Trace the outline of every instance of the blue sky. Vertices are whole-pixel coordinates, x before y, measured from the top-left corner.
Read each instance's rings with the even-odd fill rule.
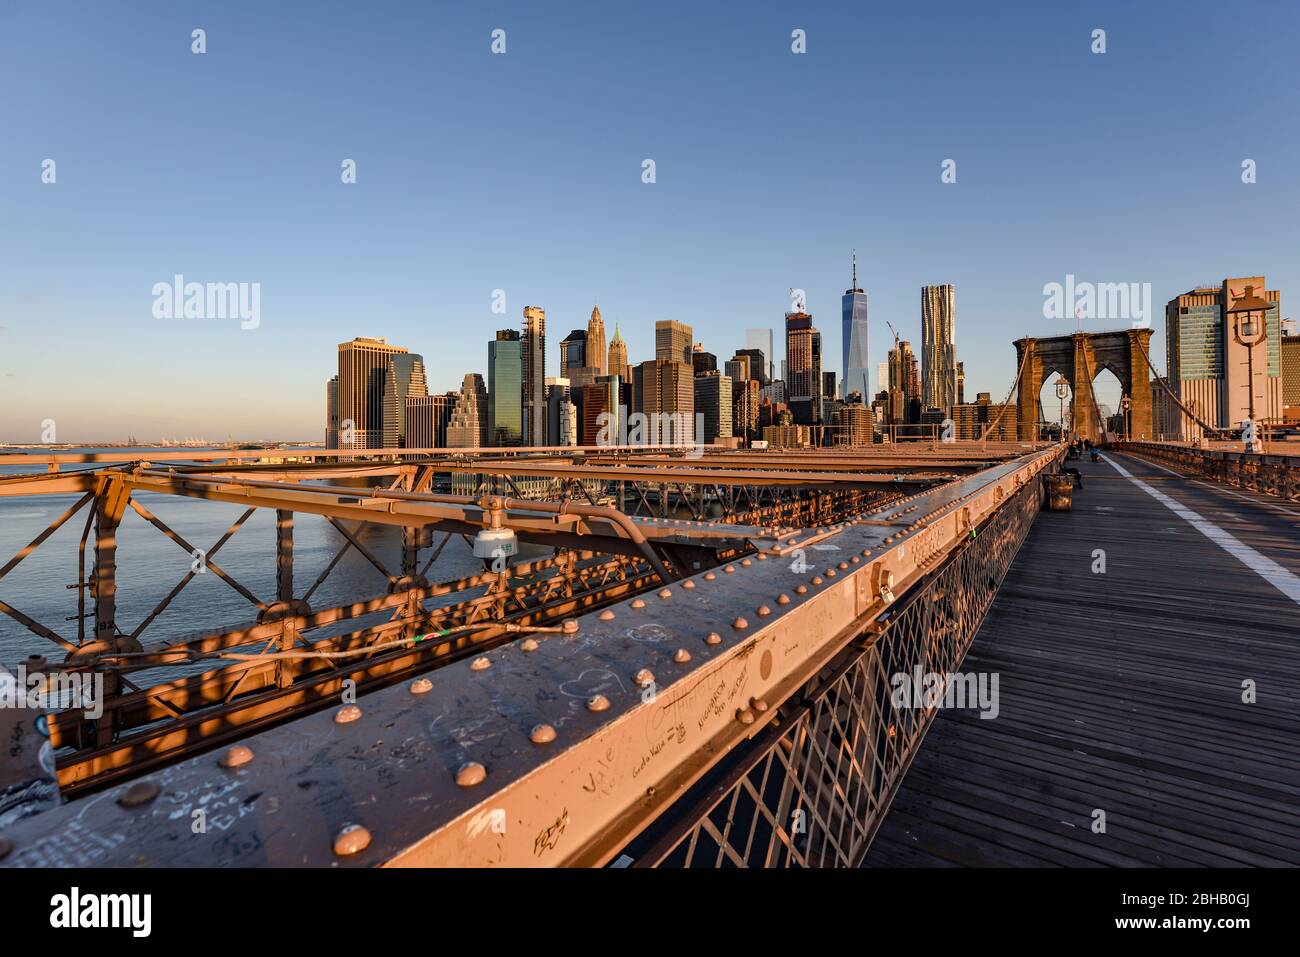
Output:
[[[1014,337],[1068,333],[1076,323],[1043,318],[1043,284],[1066,279],[1152,283],[1157,364],[1163,366],[1163,302],[1197,284],[1262,273],[1288,304],[1299,293],[1300,103],[1295,69],[1300,8],[1291,3],[562,3],[513,4],[172,2],[7,4],[0,8],[0,440],[39,442],[42,419],[55,419],[60,441],[169,436],[319,438],[337,343],[357,335],[379,335],[424,354],[434,390],[454,389],[466,371],[485,372],[487,341],[531,303],[547,308],[552,366],[564,333],[584,325],[594,301],[624,331],[633,363],[652,356],[655,319],[686,320],[709,350],[730,356],[750,326],[779,326],[792,286],[802,288],[838,372],[840,303],[853,247],[871,304],[871,369],[892,343],[884,319],[919,346],[919,286],[955,283],[958,357],[967,364],[967,390],[1005,394],[1014,373]],[[261,325],[247,331],[234,322],[154,319],[151,288],[179,273],[194,281],[261,283]],[[192,29],[207,30],[207,54],[191,54]],[[357,160],[358,183],[340,183],[340,163]],[[507,53],[491,55],[492,29],[506,29]],[[1258,183],[1241,183],[1242,159],[1257,161]],[[792,29],[807,31],[807,54],[791,53]],[[495,288],[506,290],[507,316],[490,312]],[[956,160],[957,183],[940,183],[940,163]],[[1090,52],[1092,29],[1106,30],[1106,54]],[[57,161],[57,184],[41,183],[41,162]],[[644,158],[656,160],[657,183],[641,183]]]

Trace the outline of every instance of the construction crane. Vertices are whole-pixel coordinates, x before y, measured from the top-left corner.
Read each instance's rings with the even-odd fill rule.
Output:
[[[889,321],[886,319],[886,324],[893,336],[895,344],[895,349],[896,351],[899,347],[900,336]]]

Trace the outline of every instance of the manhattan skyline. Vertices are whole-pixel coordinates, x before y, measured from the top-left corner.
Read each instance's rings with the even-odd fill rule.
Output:
[[[840,303],[856,248],[859,285],[870,299],[869,367],[893,346],[886,320],[920,347],[919,287],[950,282],[957,290],[956,344],[969,396],[988,391],[1000,402],[1015,374],[1014,338],[1072,333],[1077,321],[1044,318],[1043,285],[1080,281],[1150,283],[1156,305],[1217,277],[1262,274],[1283,291],[1300,283],[1293,218],[1300,185],[1286,159],[1299,145],[1287,53],[1300,33],[1296,11],[1279,3],[1241,3],[1235,15],[1256,30],[1220,31],[1222,10],[1203,3],[1055,10],[1012,2],[990,12],[943,4],[941,11],[863,10],[847,5],[699,9],[668,3],[647,14],[579,4],[563,26],[523,3],[476,10],[395,9],[388,18],[356,23],[343,3],[282,10],[182,9],[146,2],[128,30],[109,9],[75,3],[51,13],[9,8],[0,17],[7,39],[0,77],[14,94],[1,103],[0,205],[6,224],[0,285],[0,441],[39,442],[44,419],[57,421],[60,442],[203,434],[213,439],[310,438],[320,434],[320,377],[342,340],[379,335],[425,355],[430,392],[457,390],[468,371],[486,375],[486,343],[531,303],[547,310],[547,375],[558,375],[558,342],[599,307],[608,331],[618,324],[634,363],[654,355],[654,322],[681,320],[719,357],[744,346],[747,328],[780,330],[791,287],[804,290],[827,356],[841,356]],[[260,283],[261,323],[153,318],[150,289],[180,273],[199,282]],[[1152,360],[1164,371],[1163,317],[1156,312]],[[507,30],[507,52],[492,54],[490,32]],[[192,29],[206,30],[206,53],[191,53]],[[806,30],[807,53],[791,52],[793,29]],[[356,183],[340,182],[340,163],[356,161]],[[1084,330],[1123,328],[1129,323],[1089,319]],[[1242,183],[1242,160],[1257,163],[1257,182]],[[1096,28],[1106,30],[1106,53],[1089,49]],[[941,163],[956,161],[956,183],[941,182]],[[41,182],[44,160],[57,162],[57,181]],[[655,160],[655,183],[642,182],[644,160]]]

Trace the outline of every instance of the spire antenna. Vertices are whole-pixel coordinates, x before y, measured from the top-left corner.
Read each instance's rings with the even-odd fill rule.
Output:
[[[851,288],[857,290],[856,273],[856,249],[854,249],[852,253],[852,284]]]

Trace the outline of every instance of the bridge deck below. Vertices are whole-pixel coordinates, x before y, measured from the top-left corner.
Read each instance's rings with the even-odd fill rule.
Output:
[[[940,711],[865,860],[868,866],[1268,866],[1300,864],[1300,556],[1300,506],[1187,479],[1131,456],[1110,454],[1104,463],[1077,463],[1085,481],[1070,512],[1040,514],[960,670],[999,674],[999,714],[990,721],[973,710]],[[1242,703],[1243,681],[1255,682],[1257,703]],[[1106,574],[1093,574],[1095,549],[1105,550]],[[1105,813],[1105,833],[1093,832],[1095,812]],[[1146,489],[1123,475],[1110,462],[1143,481]]]

